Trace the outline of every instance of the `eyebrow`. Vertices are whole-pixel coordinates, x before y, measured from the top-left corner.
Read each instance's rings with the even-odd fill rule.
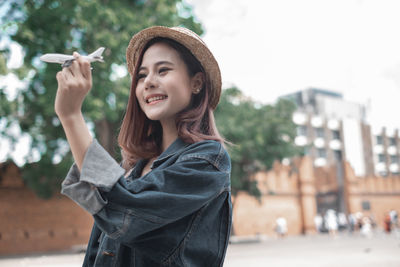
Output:
[[[174,65],[172,62],[168,61],[159,61],[155,63],[155,66],[157,66],[165,64],[170,65]],[[138,71],[141,71],[142,69],[146,69],[146,67],[141,66]]]

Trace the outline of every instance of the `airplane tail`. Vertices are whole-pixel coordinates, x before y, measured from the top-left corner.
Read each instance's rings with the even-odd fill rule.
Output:
[[[106,49],[103,47],[98,48],[96,51],[95,51],[89,55],[88,56],[93,58],[101,62],[105,62],[103,61],[103,57],[101,56],[103,52]]]

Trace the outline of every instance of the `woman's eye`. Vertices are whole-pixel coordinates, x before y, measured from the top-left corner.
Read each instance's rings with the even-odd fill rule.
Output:
[[[147,76],[143,73],[139,73],[137,77],[138,81],[139,80],[146,77]]]
[[[166,68],[160,68],[159,71],[159,73],[164,73],[168,71],[170,69]]]

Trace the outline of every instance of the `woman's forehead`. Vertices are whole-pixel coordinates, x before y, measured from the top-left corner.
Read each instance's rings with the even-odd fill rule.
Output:
[[[162,42],[158,42],[150,46],[144,53],[141,66],[153,65],[161,61],[172,62],[170,63],[178,64],[182,61],[177,51],[173,48],[167,44]]]

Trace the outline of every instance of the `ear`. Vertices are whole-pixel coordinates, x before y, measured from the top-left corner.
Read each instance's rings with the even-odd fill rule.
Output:
[[[193,93],[194,94],[198,94],[202,90],[205,78],[204,73],[200,72],[197,72],[191,79],[191,90]]]

